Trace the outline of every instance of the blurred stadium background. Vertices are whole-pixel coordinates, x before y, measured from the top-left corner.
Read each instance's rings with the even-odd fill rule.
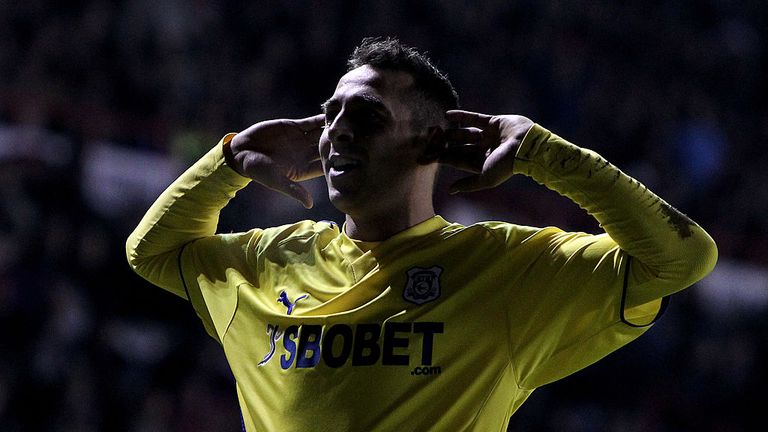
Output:
[[[202,329],[189,305],[132,275],[124,260],[124,239],[159,192],[228,131],[238,131],[261,119],[312,115],[332,92],[353,47],[366,35],[393,35],[428,52],[454,81],[466,109],[495,113],[523,113],[579,145],[595,149],[702,224],[717,240],[722,257],[713,275],[676,297],[658,325],[638,341],[587,370],[537,391],[511,422],[510,431],[745,431],[761,423],[765,408],[768,319],[768,117],[768,9],[764,1],[686,0],[633,2],[593,1],[372,1],[366,2],[153,0],[48,2],[0,1],[0,431],[239,431],[239,414],[232,380],[222,353]],[[465,222],[493,219],[595,232],[599,227],[575,205],[522,177],[491,191],[447,199],[445,184],[456,174],[446,171],[437,197],[438,209],[450,219]],[[221,218],[222,232],[285,223],[301,218],[338,219],[342,216],[328,204],[322,181],[310,184],[318,205],[309,211],[254,184],[243,190]]]

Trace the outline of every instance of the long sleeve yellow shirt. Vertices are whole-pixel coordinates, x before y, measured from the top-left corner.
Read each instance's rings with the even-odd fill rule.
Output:
[[[367,248],[349,238],[334,223],[309,221],[233,234],[215,234],[220,210],[249,182],[225,165],[221,146],[231,134],[173,183],[155,202],[126,243],[128,261],[136,272],[158,286],[190,300],[208,332],[222,345],[237,382],[238,395],[247,431],[464,431],[505,431],[508,419],[534,389],[586,367],[642,334],[659,313],[662,299],[696,282],[712,270],[718,254],[714,243],[702,228],[597,154],[573,145],[535,124],[518,149],[514,170],[572,199],[599,221],[605,232],[599,235],[565,232],[555,227],[537,228],[491,221],[465,226],[434,217]]]

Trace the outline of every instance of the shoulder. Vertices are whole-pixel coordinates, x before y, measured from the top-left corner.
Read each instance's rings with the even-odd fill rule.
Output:
[[[554,238],[563,234],[562,230],[556,227],[535,227],[504,222],[496,221],[486,221],[476,223],[467,227],[467,229],[484,230],[500,241],[511,246],[515,246],[523,244],[544,243],[548,243]]]
[[[263,229],[260,236],[258,248],[263,250],[268,248],[293,242],[304,242],[321,237],[333,237],[339,234],[339,227],[335,222],[327,221],[320,221],[304,220],[294,223]]]
[[[457,223],[447,223],[439,232],[440,238],[444,240],[453,239],[458,240],[464,245],[470,247],[481,247],[485,245],[493,245],[500,246],[506,249],[527,250],[535,249],[541,252],[552,247],[567,233],[556,227],[535,227],[499,221],[483,221],[464,226]]]

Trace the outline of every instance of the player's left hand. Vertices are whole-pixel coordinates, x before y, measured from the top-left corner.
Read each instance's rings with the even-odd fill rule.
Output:
[[[529,118],[517,115],[490,115],[460,110],[452,110],[445,113],[448,120],[459,124],[459,128],[444,130],[443,135],[445,146],[437,162],[476,174],[459,179],[449,187],[449,193],[468,192],[496,187],[512,176],[515,156],[518,148],[526,134],[534,124]]]

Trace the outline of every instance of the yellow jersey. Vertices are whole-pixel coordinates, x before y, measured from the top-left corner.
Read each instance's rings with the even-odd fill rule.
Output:
[[[215,234],[219,211],[248,181],[225,165],[221,145],[231,139],[229,135],[163,193],[127,241],[128,262],[142,277],[190,301],[209,334],[221,344],[235,378],[246,431],[506,431],[508,420],[534,389],[584,368],[642,334],[659,314],[665,297],[694,283],[713,269],[717,254],[714,242],[699,226],[592,151],[578,147],[535,125],[518,148],[515,170],[571,198],[598,219],[606,233],[594,235],[492,221],[463,226],[436,216],[376,244],[361,243],[347,237],[335,223],[309,221],[233,234]]]

